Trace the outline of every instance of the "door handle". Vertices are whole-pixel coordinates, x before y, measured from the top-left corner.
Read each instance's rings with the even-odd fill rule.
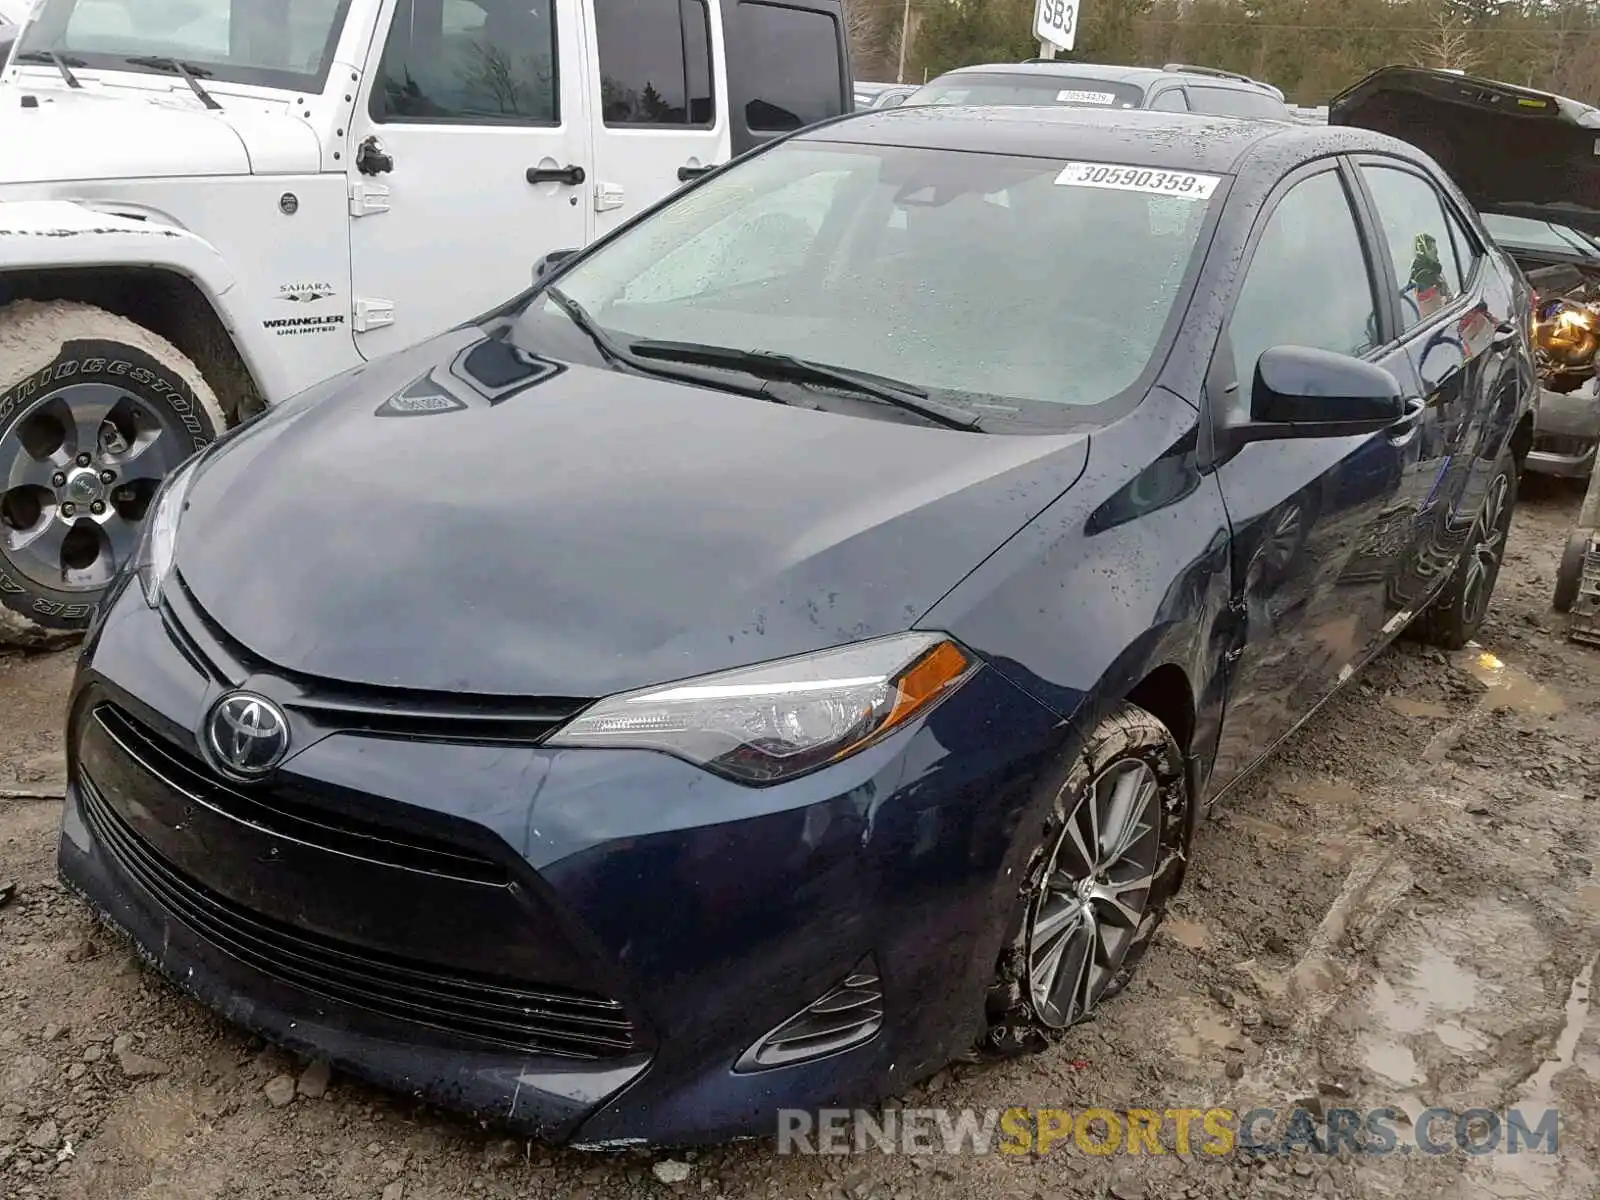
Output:
[[[718,164],[709,164],[707,165],[694,166],[688,165],[680,166],[677,171],[677,177],[680,182],[687,182],[700,177],[716,169]]]
[[[570,165],[562,168],[551,168],[529,167],[526,172],[527,183],[533,184],[553,182],[575,187],[582,184],[587,176],[582,166]]]

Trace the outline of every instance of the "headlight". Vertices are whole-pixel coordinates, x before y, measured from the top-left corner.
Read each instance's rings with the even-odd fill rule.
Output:
[[[159,605],[164,584],[173,564],[178,529],[199,453],[168,474],[153,499],[141,532],[134,564],[147,604],[154,609]]]
[[[978,665],[973,656],[940,633],[909,633],[611,697],[592,706],[551,737],[545,745],[651,749],[672,754],[742,783],[764,785],[788,780],[856,753],[930,709],[973,674]]]

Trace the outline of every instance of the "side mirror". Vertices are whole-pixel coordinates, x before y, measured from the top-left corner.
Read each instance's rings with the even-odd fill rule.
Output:
[[[533,269],[533,280],[536,284],[541,278],[550,272],[563,261],[577,252],[577,248],[569,248],[552,251],[548,253],[536,263]]]
[[[1234,447],[1255,441],[1348,436],[1371,433],[1396,425],[1409,415],[1405,393],[1399,381],[1384,368],[1341,353],[1285,344],[1268,349],[1259,359],[1250,396],[1249,418],[1226,429],[1227,439]]]

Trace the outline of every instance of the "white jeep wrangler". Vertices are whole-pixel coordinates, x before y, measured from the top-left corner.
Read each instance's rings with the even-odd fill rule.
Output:
[[[135,551],[139,528],[161,477],[221,431],[300,390],[493,308],[526,288],[536,260],[603,235],[694,177],[765,139],[851,108],[852,87],[840,0],[38,0],[0,78],[0,642],[83,629],[116,570]]]

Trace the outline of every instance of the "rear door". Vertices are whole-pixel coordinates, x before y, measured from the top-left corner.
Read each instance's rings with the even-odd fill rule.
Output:
[[[1481,245],[1424,172],[1400,159],[1362,155],[1357,166],[1383,245],[1384,286],[1393,294],[1396,319],[1426,404],[1418,434],[1418,457],[1408,470],[1401,497],[1414,514],[1413,552],[1401,563],[1388,595],[1392,613],[1412,613],[1425,602],[1456,562],[1478,510],[1472,501],[1474,468],[1486,436],[1485,421],[1494,406],[1485,403],[1504,362],[1502,328],[1511,329],[1510,296],[1487,273]]]
[[[1246,445],[1216,468],[1233,531],[1231,556],[1236,608],[1245,616],[1246,639],[1233,664],[1214,777],[1220,789],[1267,751],[1337,685],[1355,671],[1386,635],[1383,599],[1397,527],[1410,528],[1400,498],[1403,479],[1417,458],[1419,394],[1410,419],[1377,434],[1263,442]],[[1419,392],[1405,346],[1393,339],[1377,250],[1360,219],[1354,175],[1331,158],[1301,169],[1279,186],[1252,236],[1245,271],[1205,392],[1213,427],[1247,406],[1260,353],[1276,345],[1300,345],[1354,355],[1387,367],[1409,392]]]
[[[586,5],[594,49],[586,65],[592,94],[599,97],[598,119],[592,122],[594,181],[595,236],[600,236],[730,155],[730,129],[723,86],[725,53],[716,0],[590,0]]]
[[[790,131],[854,110],[853,85],[842,7],[836,0],[724,0],[722,11],[728,68],[732,153],[736,155]]]

